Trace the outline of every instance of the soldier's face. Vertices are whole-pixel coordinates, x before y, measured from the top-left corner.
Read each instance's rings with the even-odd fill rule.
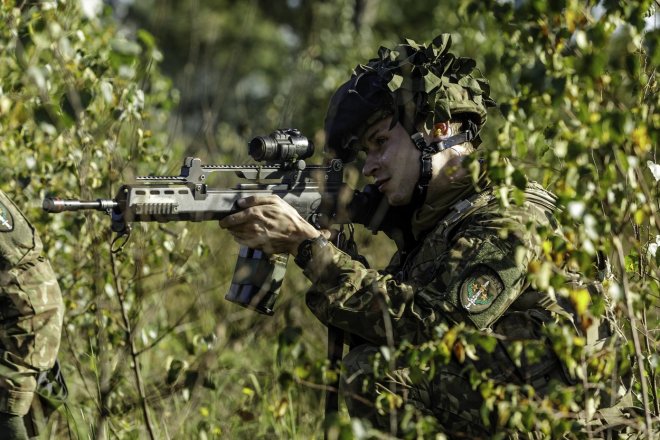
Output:
[[[374,179],[379,191],[384,194],[391,206],[398,206],[408,204],[411,199],[420,174],[420,151],[416,149],[409,135],[402,125],[398,123],[390,130],[391,117],[387,117],[368,128],[360,141],[366,150],[366,158],[363,168],[363,174]]]

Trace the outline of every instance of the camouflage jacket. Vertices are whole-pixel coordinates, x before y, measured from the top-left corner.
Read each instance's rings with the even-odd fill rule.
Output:
[[[395,271],[381,272],[366,268],[332,245],[315,245],[312,250],[312,259],[303,272],[313,283],[306,297],[308,307],[325,325],[332,325],[379,345],[406,340],[417,344],[432,337],[434,327],[441,323],[453,324],[462,322],[480,329],[488,329],[510,310],[543,307],[544,299],[531,289],[527,276],[529,263],[541,257],[541,247],[536,236],[536,228],[556,228],[553,218],[554,197],[536,185],[531,185],[526,192],[528,196],[525,204],[503,206],[494,195],[493,188],[470,195],[456,202],[448,213],[420,241],[417,247]]]

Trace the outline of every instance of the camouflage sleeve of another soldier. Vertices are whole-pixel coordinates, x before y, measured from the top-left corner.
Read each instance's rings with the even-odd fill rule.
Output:
[[[0,439],[22,439],[35,434],[34,427],[30,426],[29,417],[24,417],[31,409],[39,376],[53,367],[59,349],[63,316],[63,302],[55,274],[43,252],[42,243],[34,227],[6,194],[0,191],[0,403]]]

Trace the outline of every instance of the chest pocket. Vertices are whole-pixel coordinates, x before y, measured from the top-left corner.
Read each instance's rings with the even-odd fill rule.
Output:
[[[485,209],[497,200],[491,191],[485,191],[457,203],[426,240],[421,250],[414,260],[410,274],[411,281],[421,287],[421,295],[437,309],[441,309],[453,322],[469,322],[478,328],[486,328],[501,316],[520,293],[523,286],[526,268],[517,263],[516,252],[517,244],[506,241],[477,240],[472,245],[468,242],[462,243],[459,250],[449,246],[454,240],[455,232],[466,219]],[[430,255],[436,260],[431,262]]]
[[[443,260],[448,252],[447,245],[451,233],[456,225],[495,199],[494,195],[490,191],[474,194],[471,198],[462,200],[455,204],[449,213],[426,238],[420,248],[409,258],[398,277],[407,282],[423,288],[435,280],[443,265]]]
[[[446,243],[442,241],[432,239],[426,241],[414,257],[409,267],[404,267],[403,272],[408,283],[421,287],[429,285],[436,277],[442,268],[441,265],[443,259],[443,255],[446,251]]]
[[[449,254],[448,246],[450,233],[458,223],[494,199],[493,193],[485,192],[459,202],[453,206],[452,210],[424,240],[421,246],[409,256],[406,262],[396,276],[399,281],[403,281],[414,286],[416,291],[416,303],[424,305],[427,311],[440,312],[444,317],[456,322],[465,320],[456,315],[457,307],[451,300],[449,290],[452,274],[446,270]],[[436,316],[430,320],[440,318]]]

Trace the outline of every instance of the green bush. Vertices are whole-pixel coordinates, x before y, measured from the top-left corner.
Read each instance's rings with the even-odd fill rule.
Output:
[[[631,2],[453,1],[404,7],[395,0],[306,2],[158,1],[135,2],[120,23],[110,6],[86,15],[73,0],[30,2],[9,0],[0,9],[0,148],[1,188],[22,205],[39,230],[65,295],[66,313],[61,357],[71,393],[67,406],[48,425],[55,437],[88,438],[321,438],[323,389],[336,374],[325,361],[324,330],[305,308],[302,294],[309,282],[291,264],[274,318],[261,317],[222,300],[232,274],[237,247],[213,224],[136,225],[120,253],[104,213],[46,215],[39,209],[45,196],[91,199],[113,197],[120,184],[140,175],[173,175],[187,153],[199,156],[207,163],[244,163],[247,138],[293,125],[323,146],[322,120],[329,96],[357,64],[373,56],[379,44],[390,46],[402,37],[426,42],[441,32],[453,32],[456,51],[476,59],[499,104],[486,129],[482,152],[494,181],[509,186],[513,200],[520,200],[519,188],[529,177],[554,191],[559,198],[566,241],[545,240],[546,259],[530,269],[531,277],[540,287],[569,295],[586,319],[609,313],[617,318],[634,365],[615,365],[602,358],[580,359],[581,341],[567,336],[561,328],[550,329],[558,350],[573,360],[574,371],[592,371],[594,384],[628,368],[635,374],[634,403],[641,411],[630,430],[650,437],[651,424],[658,424],[659,237],[658,88],[656,72],[660,59],[660,30],[646,27],[658,5],[651,1]],[[487,397],[484,412],[497,406],[501,432],[538,432],[550,438],[575,435],[576,402],[587,401],[582,387],[558,391],[544,402],[530,397],[531,390],[496,387],[475,370],[472,383]],[[489,340],[461,328],[439,330],[438,343],[404,348],[389,356],[409,356],[420,366],[418,375],[454,356],[470,356],[475,345],[488,346]],[[605,255],[612,266],[605,283],[608,301],[584,302],[584,292],[568,292],[554,268],[566,263],[594,278],[593,260]],[[383,267],[393,247],[380,237],[358,230],[359,242],[374,267]],[[332,434],[340,438],[385,438],[342,412],[334,422]],[[436,430],[433,421],[411,415],[405,426],[408,438],[425,438]],[[357,168],[347,171],[352,185],[362,185]],[[405,410],[395,397],[377,404]]]

